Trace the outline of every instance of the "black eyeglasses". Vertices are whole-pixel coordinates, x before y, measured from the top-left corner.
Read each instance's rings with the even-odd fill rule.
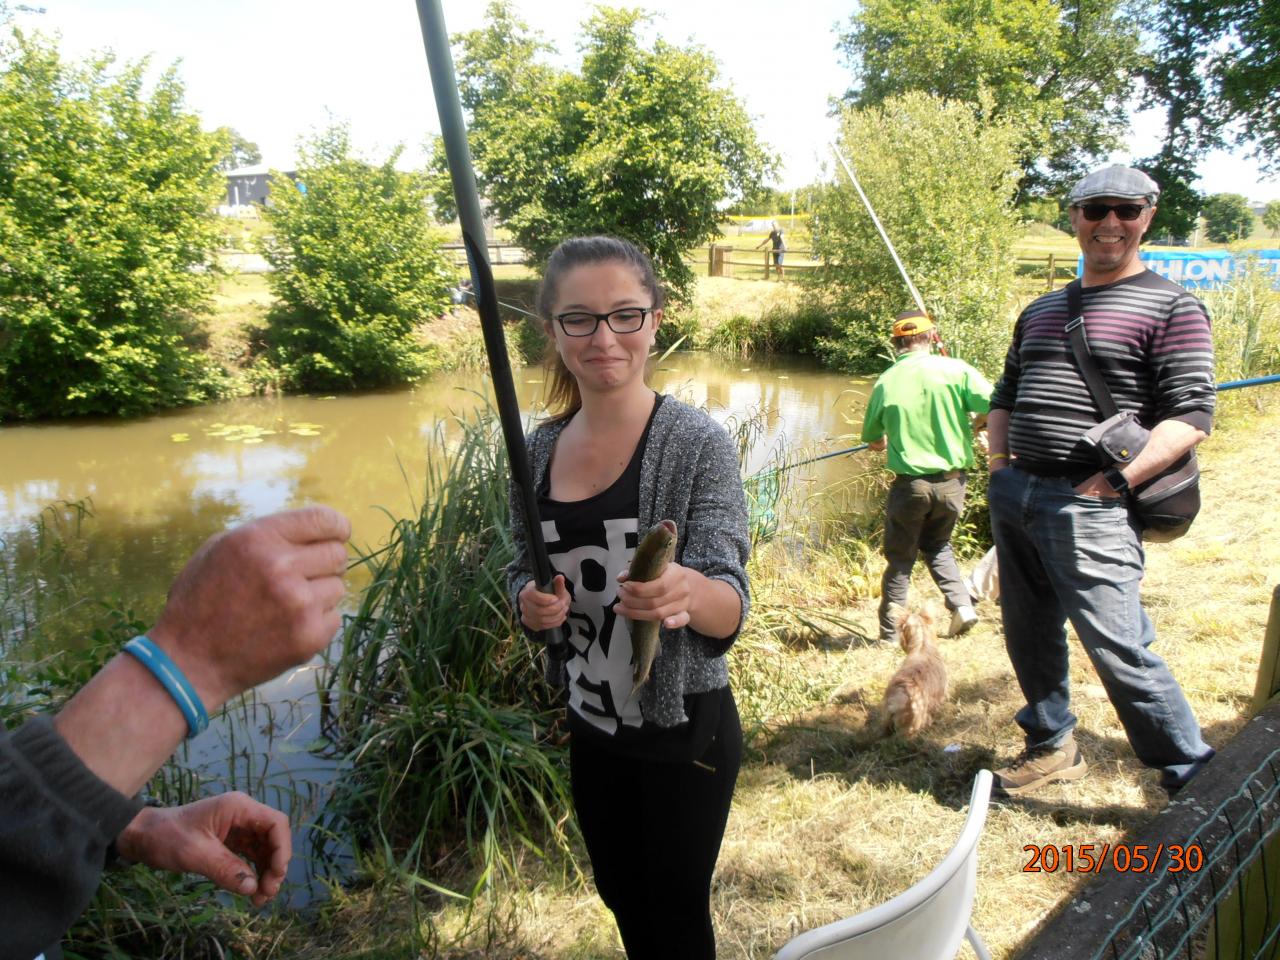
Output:
[[[1085,219],[1092,222],[1102,221],[1110,212],[1114,212],[1120,221],[1133,221],[1139,218],[1143,210],[1147,209],[1151,206],[1148,202],[1144,204],[1134,203],[1109,204],[1099,203],[1084,203],[1075,205]]]
[[[572,337],[584,337],[594,335],[601,321],[605,322],[611,331],[616,334],[625,334],[639,331],[644,324],[646,315],[654,311],[654,307],[645,308],[627,307],[601,314],[579,311],[563,313],[554,317],[566,335]]]

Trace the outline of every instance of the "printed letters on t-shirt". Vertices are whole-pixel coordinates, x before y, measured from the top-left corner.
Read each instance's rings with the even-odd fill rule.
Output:
[[[557,553],[554,546],[561,540],[555,521],[542,521],[543,533],[554,570],[564,575],[574,605],[565,628],[570,632],[568,640],[576,654],[567,663],[570,705],[582,718],[610,734],[616,733],[620,724],[639,728],[643,721],[638,698],[628,701],[633,683],[632,649],[628,622],[613,612],[618,598],[617,573],[628,567],[637,543],[638,520],[634,518],[606,519],[600,524],[599,541]]]

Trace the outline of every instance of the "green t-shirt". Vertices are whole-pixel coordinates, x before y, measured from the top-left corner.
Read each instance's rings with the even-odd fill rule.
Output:
[[[973,436],[968,414],[987,414],[993,386],[976,370],[962,360],[919,350],[902,353],[875,383],[864,417],[861,438],[865,443],[887,437],[887,465],[894,473],[919,475],[970,467],[973,462]]]

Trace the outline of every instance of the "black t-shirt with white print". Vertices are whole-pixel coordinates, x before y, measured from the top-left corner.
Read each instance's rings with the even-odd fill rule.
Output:
[[[643,719],[640,692],[632,699],[633,659],[629,621],[613,612],[618,600],[617,572],[628,568],[641,535],[638,529],[640,469],[654,414],[623,474],[607,489],[585,500],[568,502],[551,499],[548,468],[537,491],[543,534],[554,571],[564,575],[572,601],[566,629],[572,654],[567,662],[569,722],[572,735],[590,737],[627,755],[649,759],[696,760],[709,746],[720,716],[721,697],[729,695],[729,688],[685,696],[685,712],[690,721],[673,728],[661,728]],[[657,395],[652,409],[655,414],[664,397]]]

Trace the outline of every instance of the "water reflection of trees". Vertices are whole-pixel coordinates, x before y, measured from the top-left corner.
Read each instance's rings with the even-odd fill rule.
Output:
[[[180,497],[146,521],[114,510],[94,511],[77,524],[69,507],[53,508],[42,525],[34,521],[4,538],[5,604],[0,641],[27,660],[64,647],[83,647],[95,629],[108,622],[110,609],[128,611],[144,622],[152,622],[162,608],[170,582],[187,559],[206,538],[234,522],[239,505],[212,497]]]

